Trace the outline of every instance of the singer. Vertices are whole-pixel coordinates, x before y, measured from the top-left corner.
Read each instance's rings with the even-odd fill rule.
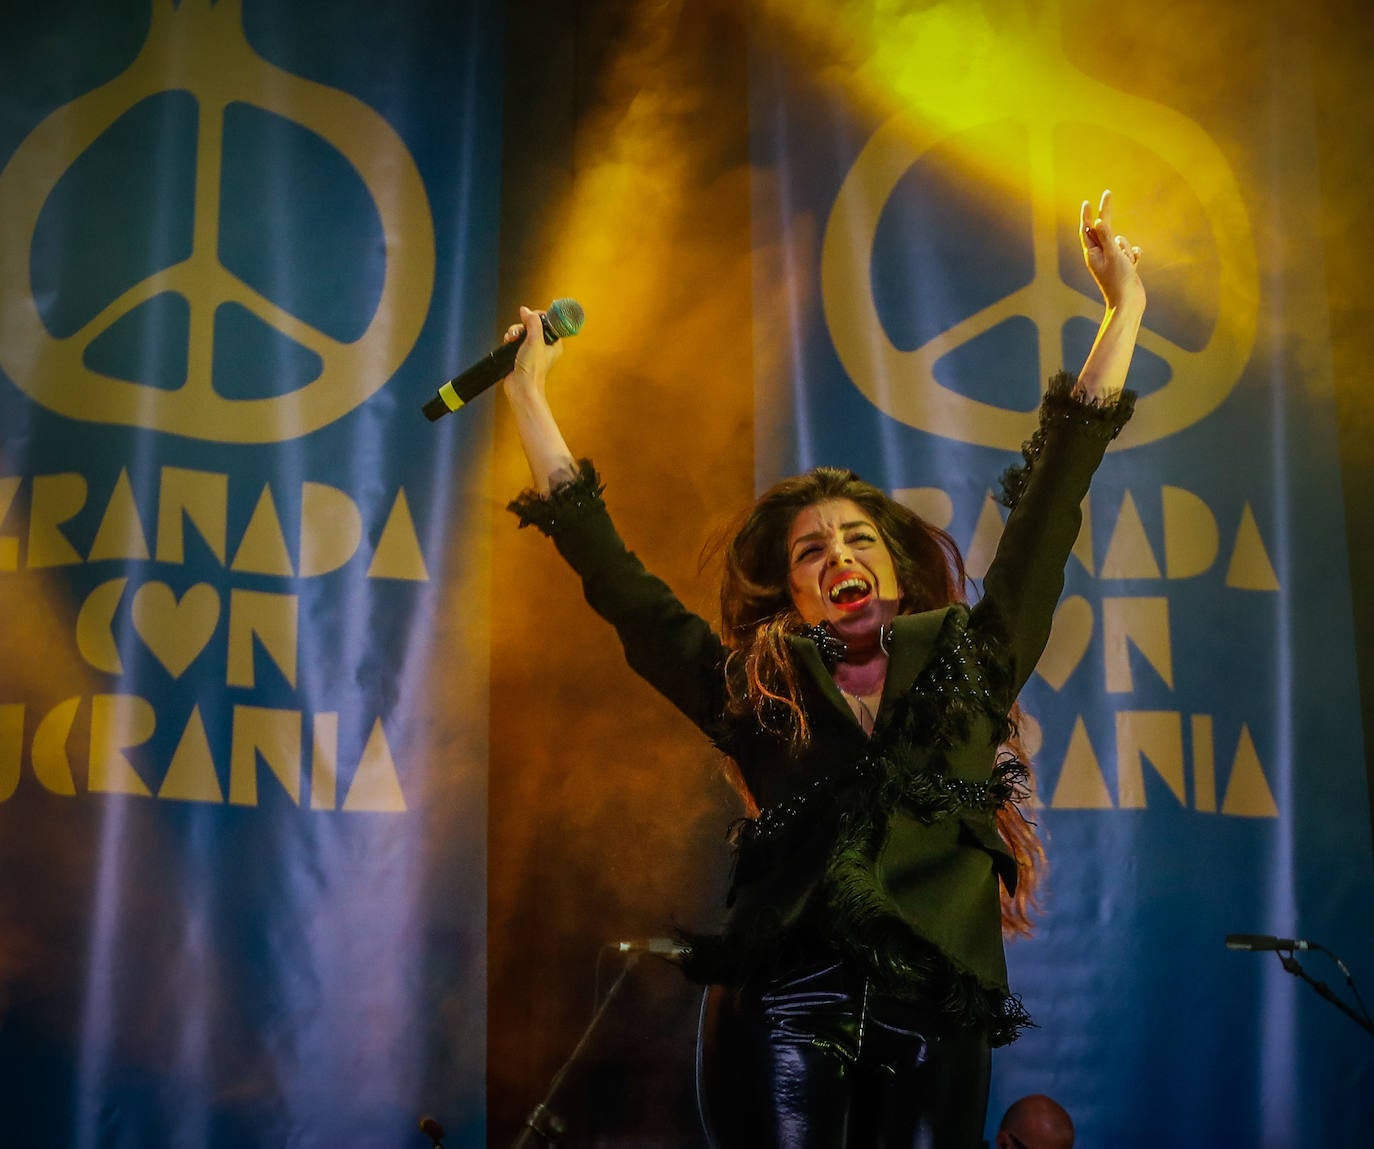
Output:
[[[1029,796],[1032,775],[1017,738],[1017,695],[1044,649],[1089,482],[1105,451],[1132,413],[1135,395],[1123,389],[1145,305],[1136,248],[1112,231],[1110,192],[1096,210],[1081,205],[1081,252],[1107,304],[1096,340],[1077,378],[1062,372],[1051,381],[1023,461],[1001,479],[1009,519],[977,605],[967,604],[963,561],[949,536],[848,471],[822,467],[781,482],[761,495],[725,548],[719,632],[693,614],[624,547],[607,513],[598,472],[570,453],[546,400],[545,379],[562,346],[525,338],[504,385],[535,482],[510,508],[547,534],[581,578],[588,603],[616,628],[631,667],[679,708],[728,757],[750,815],[735,831],[736,866],[721,934],[685,937],[684,970],[709,988],[700,1041],[702,1111],[718,1149],[857,1149],[868,1146],[962,1149],[982,1142],[992,1047],[1009,1043],[1030,1020],[1008,985],[1002,938],[1028,933],[1045,852],[1017,805]],[[540,315],[523,307],[508,340],[539,330]]]

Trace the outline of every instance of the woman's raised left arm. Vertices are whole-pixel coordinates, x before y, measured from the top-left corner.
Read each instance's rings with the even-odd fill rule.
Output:
[[[1102,192],[1096,216],[1086,200],[1081,205],[1080,242],[1085,263],[1103,295],[1106,309],[1094,343],[1079,375],[1077,392],[1096,403],[1111,403],[1123,389],[1146,304],[1146,293],[1137,269],[1141,250],[1113,231],[1111,191]]]
[[[1103,295],[1106,310],[1094,344],[1076,381],[1063,372],[1052,380],[1041,407],[1039,428],[1023,448],[1023,462],[1003,476],[1003,503],[1012,508],[995,556],[984,579],[984,598],[974,612],[995,626],[1012,658],[1011,686],[1014,694],[1032,671],[1048,639],[1053,613],[1063,589],[1065,565],[1081,524],[1080,504],[1108,445],[1130,416],[1135,398],[1124,387],[1145,306],[1145,290],[1136,269],[1141,253],[1111,229],[1111,192],[1103,192],[1096,216],[1086,201],[1082,204],[1080,238],[1085,262]]]

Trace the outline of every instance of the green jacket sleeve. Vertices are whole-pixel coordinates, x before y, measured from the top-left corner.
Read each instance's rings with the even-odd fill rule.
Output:
[[[996,630],[1011,655],[1009,705],[1029,677],[1048,641],[1053,615],[1064,585],[1064,569],[1082,522],[1081,503],[1109,444],[1133,413],[1135,394],[1126,390],[1113,403],[1101,404],[1081,399],[1072,393],[1077,380],[1063,371],[1052,379],[1041,406],[1039,427],[1022,449],[1023,462],[1004,473],[1002,502],[1011,509],[994,558],[983,581],[984,597],[973,611],[979,625]]]
[[[581,579],[585,598],[594,611],[614,626],[630,666],[707,734],[717,738],[725,703],[724,646],[706,621],[686,608],[663,581],[650,573],[621,540],[602,500],[603,485],[588,460],[581,460],[576,478],[553,489],[546,497],[528,490],[509,505],[524,526],[534,525],[553,540],[559,552]]]

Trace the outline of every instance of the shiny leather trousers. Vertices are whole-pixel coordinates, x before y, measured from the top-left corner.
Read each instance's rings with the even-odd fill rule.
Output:
[[[976,1031],[937,1032],[917,1006],[872,995],[867,980],[839,963],[821,963],[790,970],[766,984],[708,988],[703,1002],[697,1061],[698,1094],[702,1118],[712,1149],[977,1149],[982,1143],[990,1075],[990,1050],[985,1035]]]

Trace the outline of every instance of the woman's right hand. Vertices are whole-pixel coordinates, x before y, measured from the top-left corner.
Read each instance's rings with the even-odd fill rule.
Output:
[[[543,398],[547,372],[562,353],[562,340],[548,346],[543,340],[542,313],[522,306],[520,310],[521,321],[508,327],[502,339],[507,344],[523,338],[513,369],[504,382],[505,393],[511,401],[532,397]]]
[[[522,306],[520,310],[521,323],[510,325],[504,335],[504,342],[510,343],[523,338],[512,371],[505,378],[503,388],[515,417],[515,422],[536,488],[546,494],[553,486],[576,475],[576,465],[548,404],[545,389],[547,372],[562,353],[562,340],[550,345],[544,343],[541,313]]]

